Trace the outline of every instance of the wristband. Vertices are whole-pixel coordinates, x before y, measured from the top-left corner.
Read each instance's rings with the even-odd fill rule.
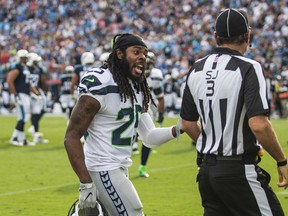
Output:
[[[91,183],[81,183],[80,181],[80,184],[79,191],[92,188],[93,186],[93,182]]]
[[[277,167],[284,166],[288,165],[287,164],[287,158],[286,160],[279,162],[277,162]]]

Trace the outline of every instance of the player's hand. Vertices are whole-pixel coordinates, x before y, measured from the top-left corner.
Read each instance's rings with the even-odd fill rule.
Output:
[[[21,105],[22,107],[23,103],[20,97],[18,96],[20,95],[16,95],[15,98],[16,105],[17,103],[20,107]]]
[[[37,101],[42,101],[43,99],[41,95],[37,95],[33,93],[31,93],[31,98]]]
[[[80,183],[79,192],[79,207],[80,209],[89,208],[95,208],[96,204],[97,204],[96,193],[96,187],[94,183],[93,182],[91,183]]]
[[[31,93],[31,100],[33,100],[35,104],[37,104],[39,106],[43,106],[44,105],[44,101],[42,95],[37,95],[33,93]]]
[[[161,112],[158,113],[158,118],[157,122],[160,124],[162,124],[164,119],[164,114]]]

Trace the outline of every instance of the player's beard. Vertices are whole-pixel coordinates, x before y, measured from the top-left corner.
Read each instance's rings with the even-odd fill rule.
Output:
[[[133,81],[135,81],[139,83],[142,83],[144,79],[144,73],[142,73],[140,77],[135,77],[131,72],[130,66],[126,58],[124,58],[120,60],[120,64],[121,72],[124,74]]]

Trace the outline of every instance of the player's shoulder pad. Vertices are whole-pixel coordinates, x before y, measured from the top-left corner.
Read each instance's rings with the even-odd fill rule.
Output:
[[[109,85],[113,80],[113,79],[112,75],[108,69],[98,68],[92,68],[84,74],[79,85],[79,89],[83,88],[84,89],[88,90],[89,89],[98,89],[103,88]]]
[[[19,63],[18,63],[11,69],[16,69],[20,70],[24,67]],[[29,68],[28,67],[28,69],[29,69]]]

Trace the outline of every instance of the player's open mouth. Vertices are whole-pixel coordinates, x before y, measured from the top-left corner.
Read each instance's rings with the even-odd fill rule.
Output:
[[[145,70],[145,66],[142,64],[136,64],[134,67],[134,69],[135,75],[139,75],[140,76]]]

